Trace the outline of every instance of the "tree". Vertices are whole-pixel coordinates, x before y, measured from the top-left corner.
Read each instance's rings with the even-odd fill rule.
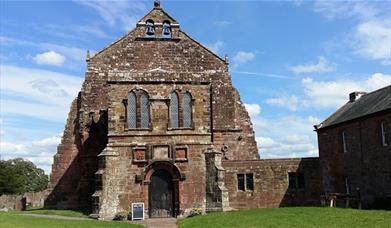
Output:
[[[48,181],[48,177],[43,170],[35,166],[35,164],[30,161],[19,158],[11,159],[6,161],[0,160],[0,195],[5,194],[22,194],[26,192],[36,192],[41,191],[47,188]]]

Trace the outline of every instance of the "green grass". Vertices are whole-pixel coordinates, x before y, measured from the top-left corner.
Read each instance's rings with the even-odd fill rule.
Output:
[[[180,228],[195,227],[211,227],[216,228],[220,227],[224,228],[235,227],[233,228],[268,227],[328,227],[326,228],[335,227],[384,227],[391,228],[391,211],[371,210],[342,209],[336,208],[306,207],[292,207],[290,208],[279,208],[257,209],[243,211],[229,212],[217,212],[208,214],[204,216],[199,216],[178,220],[177,223]]]
[[[32,209],[29,209],[22,213],[35,214],[52,215],[56,215],[72,217],[88,217],[89,213],[90,215],[89,211],[77,210],[56,210],[40,208],[36,208]]]
[[[64,228],[103,228],[103,227],[107,228],[111,227],[120,228],[126,228],[124,227],[133,228],[138,228],[143,227],[138,225],[130,224],[123,222],[110,222],[93,220],[83,221],[64,220],[58,219],[41,218],[33,217],[27,215],[23,215],[23,213],[11,212],[0,212],[0,227],[3,228],[51,228],[55,227]]]

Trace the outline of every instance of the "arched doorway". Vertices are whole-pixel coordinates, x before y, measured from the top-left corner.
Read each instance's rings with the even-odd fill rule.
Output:
[[[174,217],[174,184],[172,180],[173,178],[169,172],[163,169],[159,169],[154,171],[151,177],[151,181],[149,185],[149,215],[152,218]]]

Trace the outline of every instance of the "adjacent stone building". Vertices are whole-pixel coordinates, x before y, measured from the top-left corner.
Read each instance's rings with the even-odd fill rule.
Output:
[[[318,135],[319,154],[321,162],[323,189],[325,194],[336,194],[350,196],[360,199],[364,208],[386,208],[391,209],[391,139],[390,135],[391,117],[391,85],[367,94],[363,92],[355,92],[350,94],[348,102],[323,122],[315,127]]]
[[[93,213],[100,218],[109,219],[119,212],[130,210],[130,205],[135,202],[145,203],[145,217],[166,217],[187,215],[194,207],[209,211],[264,207],[274,207],[294,205],[318,205],[321,189],[319,158],[260,160],[251,122],[237,90],[233,87],[228,69],[228,60],[221,58],[193,39],[180,29],[180,24],[160,7],[159,1],[155,1],[154,8],[138,22],[135,29],[91,57],[87,57],[87,70],[82,88],[77,98],[73,101],[61,143],[55,156],[50,179],[49,195],[45,203],[46,207],[67,208],[93,208]]]

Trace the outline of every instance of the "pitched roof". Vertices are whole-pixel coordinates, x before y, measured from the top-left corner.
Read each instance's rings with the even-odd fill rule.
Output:
[[[345,104],[329,117],[321,123],[314,128],[321,129],[352,120],[382,111],[384,110],[391,109],[391,85],[385,87],[364,95],[354,101],[350,101]]]

